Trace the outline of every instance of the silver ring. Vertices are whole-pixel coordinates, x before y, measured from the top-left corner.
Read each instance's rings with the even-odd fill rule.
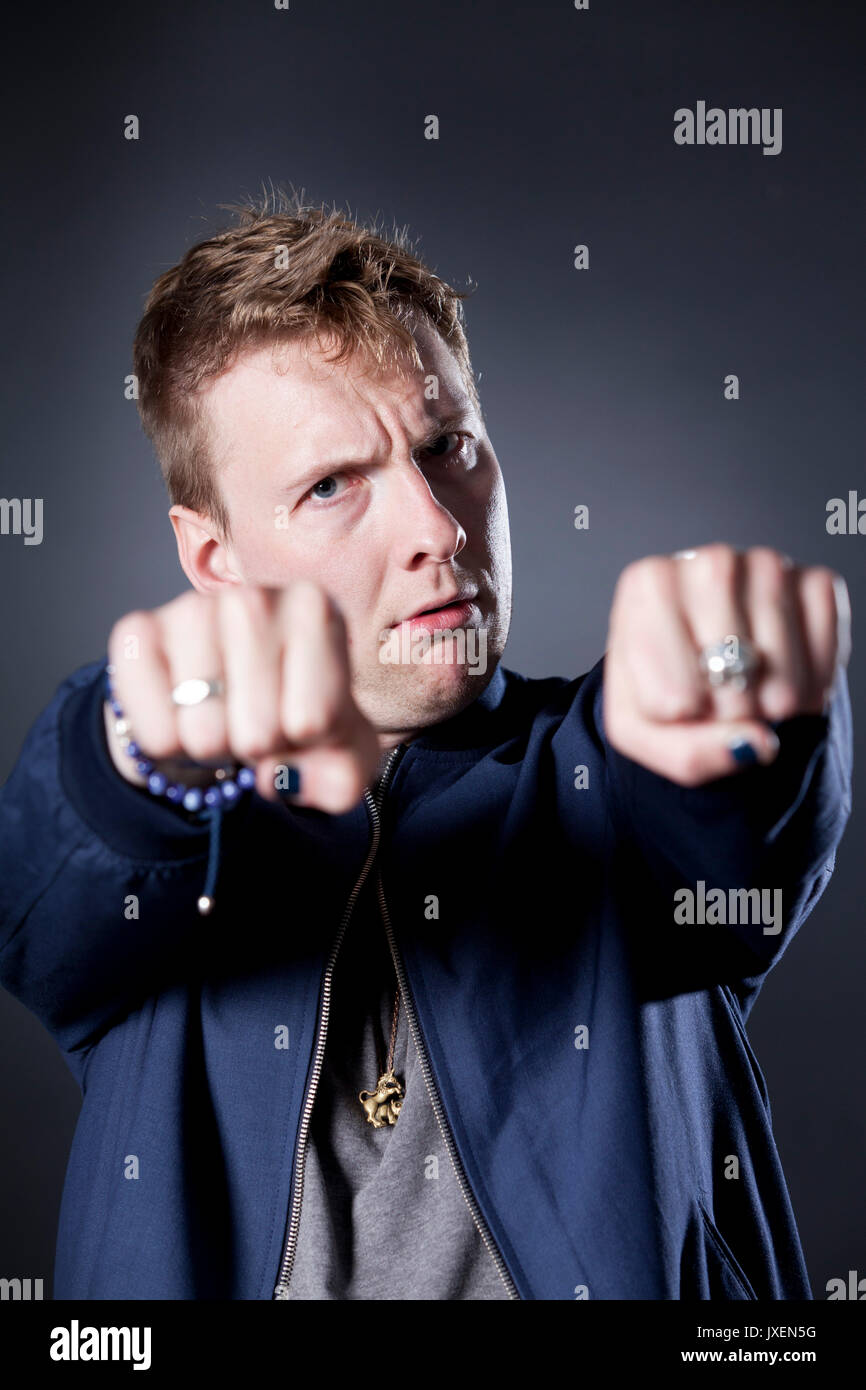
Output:
[[[710,685],[715,688],[728,685],[738,692],[746,690],[754,678],[761,664],[760,655],[751,643],[734,635],[728,635],[720,642],[707,645],[700,650],[699,659],[701,669],[706,675]]]
[[[225,692],[222,681],[218,679],[207,680],[198,678],[191,678],[181,682],[172,689],[171,696],[172,701],[175,705],[188,707],[197,705],[212,697],[219,696]]]

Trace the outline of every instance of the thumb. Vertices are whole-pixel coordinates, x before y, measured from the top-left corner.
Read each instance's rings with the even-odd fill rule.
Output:
[[[780,746],[778,738],[769,725],[760,721],[707,721],[663,725],[643,721],[631,731],[626,748],[621,741],[616,745],[634,760],[663,776],[684,786],[698,786],[714,779],[731,775],[749,766],[767,765],[776,760]]]

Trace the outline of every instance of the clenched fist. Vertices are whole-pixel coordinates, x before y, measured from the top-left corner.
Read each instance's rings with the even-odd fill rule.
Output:
[[[304,580],[279,590],[242,585],[227,586],[211,596],[190,590],[157,610],[132,612],[115,624],[107,645],[116,695],[138,747],[158,765],[183,757],[202,763],[235,760],[255,767],[257,791],[274,800],[276,768],[290,765],[300,772],[300,792],[293,801],[339,814],[355,806],[377,771],[380,755],[377,733],[352,699],[346,625],[334,602],[314,583]],[[224,693],[189,708],[172,703],[172,688],[189,678],[220,679]],[[112,759],[123,776],[135,785],[144,782],[122,749],[106,704],[106,727]]]
[[[769,724],[803,713],[822,713],[840,663],[847,664],[850,648],[850,613],[847,589],[840,576],[823,567],[799,568],[782,555],[764,547],[740,552],[727,545],[711,545],[672,556],[654,556],[629,565],[619,579],[611,612],[604,676],[604,721],[607,738],[615,748],[653,771],[689,787],[729,774],[748,761],[773,762],[780,744]],[[750,643],[760,658],[753,680],[743,690],[727,684],[712,686],[698,659],[702,649],[733,638]]]

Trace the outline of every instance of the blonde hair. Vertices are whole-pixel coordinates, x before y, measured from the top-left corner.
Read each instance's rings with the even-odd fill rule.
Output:
[[[220,206],[235,214],[238,223],[192,246],[177,264],[158,278],[151,289],[134,339],[133,366],[138,382],[138,407],[144,430],[154,447],[171,499],[211,518],[225,538],[230,536],[229,518],[215,477],[214,446],[198,388],[230,367],[240,350],[301,338],[336,340],[327,360],[340,363],[359,352],[378,370],[404,371],[407,360],[417,369],[423,366],[411,328],[424,314],[453,353],[475,409],[480,409],[463,323],[463,294],[441,280],[412,251],[404,228],[382,236],[377,225],[363,226],[337,208],[304,206],[302,194],[272,188],[260,200]]]

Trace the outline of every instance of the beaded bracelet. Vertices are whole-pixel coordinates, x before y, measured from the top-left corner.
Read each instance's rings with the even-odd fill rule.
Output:
[[[114,728],[123,751],[135,761],[136,770],[146,779],[146,788],[154,796],[163,797],[207,822],[209,826],[209,850],[206,880],[203,891],[196,902],[199,915],[210,915],[215,905],[214,895],[219,865],[222,812],[238,802],[244,791],[254,788],[256,782],[255,771],[243,765],[236,769],[220,768],[215,770],[215,783],[203,789],[172,781],[156,769],[154,762],[144,754],[131,735],[130,727],[114,690],[112,680],[116,668],[110,663],[105,667],[105,682],[108,703],[115,720]]]
[[[153,761],[145,755],[131,736],[129,723],[116,697],[111,678],[115,672],[114,665],[108,664],[105,669],[108,704],[115,718],[115,733],[124,752],[135,761],[136,770],[145,778],[148,791],[155,796],[162,797],[173,803],[182,805],[187,811],[195,813],[207,808],[226,807],[234,804],[243,791],[255,787],[256,777],[253,769],[242,765],[230,776],[231,768],[219,768],[215,770],[215,783],[203,789],[199,787],[187,787],[183,783],[170,781],[165,774],[157,770]]]

